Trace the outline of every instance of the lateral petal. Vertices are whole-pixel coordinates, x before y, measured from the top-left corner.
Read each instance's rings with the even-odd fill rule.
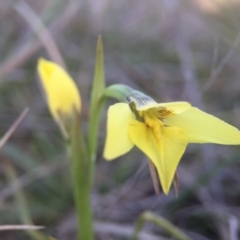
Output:
[[[213,116],[194,107],[192,107],[178,115],[172,116],[166,119],[164,119],[164,123],[171,126],[175,126],[181,128],[185,130],[188,136],[190,143],[205,143],[230,144],[235,145],[240,143],[240,131],[236,128],[225,122]]]
[[[156,139],[152,131],[143,123],[133,120],[129,125],[129,135],[134,144],[142,151],[147,155],[154,164],[157,169],[162,187],[165,194],[168,194],[175,172],[179,162],[186,148],[188,141],[185,131],[176,127],[162,127],[161,138],[161,142],[156,141]]]
[[[104,150],[104,156],[107,160],[111,160],[120,156],[126,153],[131,150],[131,149],[134,145],[130,139],[128,135],[128,128],[129,122],[135,118],[128,105],[129,104],[123,103],[118,103],[109,107],[108,111],[107,122],[107,133],[105,145]]]

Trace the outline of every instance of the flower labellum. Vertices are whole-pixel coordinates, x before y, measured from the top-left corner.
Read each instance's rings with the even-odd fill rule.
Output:
[[[158,173],[164,194],[168,194],[170,188],[175,175],[178,164],[189,142],[190,143],[213,143],[229,145],[235,145],[240,144],[240,131],[236,128],[223,121],[192,106],[187,102],[156,103],[152,98],[138,91],[133,91],[127,98],[129,104],[125,103],[118,103],[110,106],[108,110],[107,129],[107,134],[104,152],[104,157],[108,160],[112,160],[126,153],[132,149],[135,144],[153,163]]]
[[[47,101],[49,109],[53,117],[58,124],[64,136],[67,137],[66,122],[73,116],[73,112],[75,111],[80,114],[81,108],[81,100],[79,92],[75,83],[65,70],[57,64],[53,62],[40,58],[38,62],[38,71],[43,89],[46,96]]]

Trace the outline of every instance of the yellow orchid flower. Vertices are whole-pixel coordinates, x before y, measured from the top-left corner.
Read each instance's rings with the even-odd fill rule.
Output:
[[[188,143],[207,143],[228,144],[233,145],[240,144],[240,131],[236,128],[217,118],[200,110],[196,107],[192,107],[190,103],[186,102],[157,103],[151,98],[135,90],[127,99],[129,103],[118,103],[109,107],[108,114],[107,131],[107,135],[104,152],[104,156],[107,160],[111,160],[120,156],[126,153],[132,149],[135,144],[152,162],[156,167],[164,193],[168,194],[172,182],[179,162],[186,148]]]
[[[61,130],[65,137],[67,137],[66,127],[64,122],[73,115],[74,110],[80,113],[81,107],[81,100],[79,92],[77,87],[75,83],[72,79],[66,72],[66,71],[57,64],[53,62],[40,58],[38,62],[38,72],[41,80],[42,86],[46,96],[49,109],[53,117],[60,127]]]

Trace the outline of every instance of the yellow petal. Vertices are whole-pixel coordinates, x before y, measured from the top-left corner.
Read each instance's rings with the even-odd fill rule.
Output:
[[[79,113],[81,108],[81,104],[80,95],[77,87],[75,83],[67,73],[60,66],[53,62],[45,60],[46,59],[40,58],[38,64],[38,70],[43,88],[46,94],[48,105],[51,113],[55,120],[59,122],[59,113],[63,116],[67,115],[72,114],[73,106]]]
[[[126,153],[131,150],[132,147],[134,146],[130,139],[128,135],[128,126],[130,121],[135,118],[129,107],[129,105],[125,103],[117,103],[117,104],[110,106],[108,110],[107,123],[107,134],[104,151],[104,156],[107,160],[111,160],[120,156]]]
[[[147,155],[156,167],[158,172],[163,190],[165,194],[168,194],[175,172],[179,162],[184,152],[188,142],[188,140],[184,130],[174,127],[162,127],[160,138],[160,142],[157,141],[152,131],[143,123],[133,120],[129,125],[129,135],[131,139],[137,147]]]
[[[192,106],[187,102],[169,102],[171,103],[166,103],[156,104],[156,107],[148,109],[149,110],[141,111],[139,112],[140,116],[145,115],[142,113],[146,113],[149,115],[155,115],[157,118],[162,119],[168,118],[174,115],[180,114],[190,108]]]
[[[207,143],[230,144],[240,144],[240,131],[236,128],[221,120],[194,107],[193,107],[184,112],[178,115],[173,116],[166,119],[164,119],[164,123],[171,126],[175,126],[181,128],[185,130],[191,143]]]
[[[178,114],[185,111],[189,108],[191,107],[190,103],[186,102],[177,102],[161,103],[157,103],[151,102],[151,103],[137,107],[138,112],[139,111],[143,111],[154,108],[157,109],[161,110],[160,111],[165,109],[174,114]]]
[[[191,104],[187,102],[170,102],[166,103],[163,103],[159,104],[159,107],[167,108],[169,110],[173,111],[175,115],[176,114],[179,114],[185,111],[191,107]]]

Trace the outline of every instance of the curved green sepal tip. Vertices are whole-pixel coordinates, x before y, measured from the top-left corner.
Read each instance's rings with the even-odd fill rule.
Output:
[[[130,87],[126,85],[122,84],[114,84],[109,86],[104,90],[103,95],[105,97],[109,97],[114,98],[122,102],[127,102],[127,98],[134,90]]]

